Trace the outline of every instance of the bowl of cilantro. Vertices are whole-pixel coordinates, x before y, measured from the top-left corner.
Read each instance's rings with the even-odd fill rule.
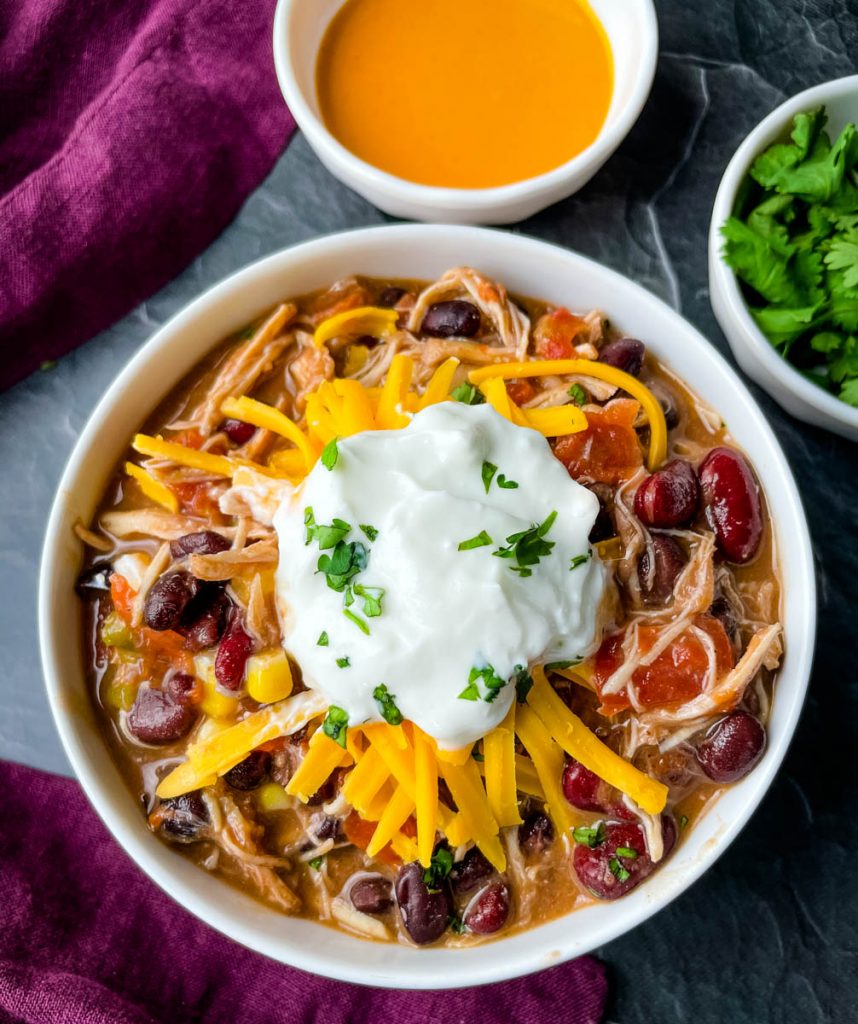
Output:
[[[709,283],[713,310],[740,366],[793,416],[858,441],[858,128],[858,74],[828,82],[802,92],[773,111],[746,137],[727,167],[714,203],[709,239]]]

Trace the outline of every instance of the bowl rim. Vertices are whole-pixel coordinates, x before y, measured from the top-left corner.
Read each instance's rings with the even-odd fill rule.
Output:
[[[305,242],[260,259],[217,283],[162,325],[123,369],[101,399],[79,437],[60,482],[47,526],[39,582],[39,634],[44,678],[52,713],[68,758],[87,797],[111,833],[138,866],[171,897],[215,929],[250,948],[298,968],[343,981],[383,987],[418,989],[456,988],[496,982],[539,971],[589,951],[629,931],[680,895],[724,852],[758,806],[774,778],[794,733],[808,685],[813,654],[816,616],[816,590],[809,534],[796,484],[773,430],[736,373],[696,330],[665,303],[629,279],[581,255],[526,236],[474,227],[410,224],[359,229]],[[603,913],[601,909],[584,940],[554,934],[569,915],[489,944],[453,950],[382,946],[382,952],[362,955],[355,948],[378,945],[348,936],[348,955],[332,947],[333,940],[302,944],[298,927],[293,938],[278,931],[276,938],[244,918],[243,907],[260,907],[249,895],[236,893],[217,878],[217,899],[206,897],[197,866],[174,854],[130,814],[134,806],[117,767],[110,775],[99,773],[99,752],[87,749],[88,732],[73,704],[73,696],[62,682],[69,648],[57,621],[59,605],[53,582],[65,572],[72,512],[66,507],[77,490],[92,494],[97,485],[85,481],[86,465],[107,417],[119,409],[137,379],[208,310],[221,307],[275,270],[279,281],[304,263],[347,255],[356,263],[361,252],[404,250],[422,256],[433,243],[491,251],[495,260],[528,266],[541,259],[564,263],[563,272],[594,275],[616,294],[625,292],[642,311],[670,319],[720,371],[748,425],[744,432],[766,446],[767,472],[777,479],[777,493],[784,503],[773,520],[778,538],[781,523],[789,523],[788,545],[781,545],[783,566],[796,574],[791,591],[801,629],[789,639],[790,687],[781,679],[781,729],[760,765],[743,781],[741,806],[728,821],[715,814],[706,831],[707,815],[689,835],[688,847],[697,851],[681,877],[666,869]],[[152,409],[182,374],[178,374],[147,401]],[[80,664],[68,668],[79,680]],[[699,829],[699,850],[692,838]],[[589,916],[590,907],[573,913]],[[101,743],[102,764],[107,745]]]
[[[288,39],[289,20],[297,5],[307,0],[278,0],[273,20],[273,52],[276,75],[287,106],[314,149],[321,149],[353,178],[392,201],[430,207],[442,207],[450,212],[464,213],[472,211],[489,212],[516,201],[543,195],[548,196],[579,172],[599,167],[610,156],[634,125],[648,98],[655,75],[658,56],[658,21],[653,0],[625,0],[641,13],[643,27],[641,54],[637,72],[627,103],[617,111],[616,119],[608,128],[604,125],[591,145],[560,166],[536,176],[506,185],[471,189],[427,185],[413,182],[383,170],[355,155],[336,139],[306,101],[295,75]]]
[[[856,102],[856,120],[858,120],[858,73],[824,82],[798,93],[776,107],[748,133],[731,158],[721,179],[713,206],[709,232],[709,258],[710,274],[725,304],[725,312],[736,329],[728,339],[733,346],[738,338],[770,375],[807,406],[850,427],[858,428],[858,408],[852,407],[805,378],[795,367],[779,354],[755,322],[742,295],[737,276],[722,258],[720,228],[732,213],[737,193],[757,155],[780,136],[794,114],[825,103],[828,99],[854,94]],[[766,384],[760,384],[768,391]]]

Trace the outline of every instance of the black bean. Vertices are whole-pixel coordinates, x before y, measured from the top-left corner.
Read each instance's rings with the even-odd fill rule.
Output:
[[[544,812],[535,811],[528,815],[518,829],[518,840],[521,850],[528,855],[541,855],[553,841],[555,833],[551,820]]]
[[[633,338],[621,338],[607,343],[600,351],[598,361],[621,370],[633,376],[637,376],[642,368],[646,349],[642,342]]]
[[[380,294],[378,300],[378,306],[386,308],[393,308],[406,293],[404,288],[393,286],[388,286]]]
[[[309,825],[309,830],[319,841],[323,842],[329,839],[338,839],[341,835],[341,822],[338,818],[321,813],[317,813],[312,816]]]
[[[473,304],[464,300],[449,300],[432,304],[428,309],[421,324],[420,332],[435,337],[474,337],[479,331],[481,323],[480,310]]]
[[[452,912],[452,901],[448,887],[444,884],[437,890],[431,892],[423,879],[423,869],[419,863],[415,862],[404,865],[400,870],[396,882],[396,896],[405,929],[416,944],[423,945],[437,940],[445,931]]]
[[[254,750],[244,759],[224,774],[224,779],[231,787],[240,791],[249,791],[257,788],[269,773],[272,759],[270,753],[260,750]]]
[[[668,603],[673,595],[675,583],[688,561],[687,555],[679,543],[669,534],[653,534],[651,540],[654,562],[651,562],[649,549],[645,549],[640,558],[638,568],[638,575],[642,597],[646,603],[662,606]]]
[[[381,914],[387,910],[393,905],[392,886],[390,881],[380,875],[360,879],[352,885],[349,894],[352,904],[359,912],[367,914]]]
[[[458,894],[470,892],[478,886],[481,882],[492,874],[494,870],[491,864],[477,847],[472,847],[459,862],[455,863],[451,872],[450,878],[454,891]]]
[[[229,541],[220,534],[211,530],[205,530],[200,532],[190,533],[170,542],[170,550],[173,558],[178,559],[193,554],[214,554],[227,550],[230,546]]]
[[[93,565],[79,575],[76,584],[76,590],[81,596],[110,590],[110,576],[112,572],[112,566],[108,563],[101,562]]]
[[[183,613],[180,631],[186,638],[186,646],[194,652],[214,646],[224,634],[233,603],[219,585],[205,584],[195,599],[190,602]]]
[[[151,815],[149,820],[154,830],[161,833],[174,842],[189,843],[205,838],[210,822],[207,808],[203,799],[201,791],[197,790],[172,799],[162,801]]]
[[[144,606],[144,621],[149,628],[159,631],[174,629],[179,626],[186,608],[199,591],[201,582],[184,570],[166,572],[155,582],[147,595]]]
[[[127,716],[126,723],[128,730],[140,741],[150,744],[164,744],[176,742],[189,732],[197,716],[195,708],[187,703],[177,702],[166,690],[156,690],[144,685],[138,690],[134,703]]]

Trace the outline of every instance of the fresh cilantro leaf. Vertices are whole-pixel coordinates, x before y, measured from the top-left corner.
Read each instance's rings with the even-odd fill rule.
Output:
[[[507,479],[504,474],[499,474],[497,478],[497,486],[503,489],[517,489],[520,485],[515,481]]]
[[[582,659],[578,658],[579,659],[567,660],[562,660],[548,663],[544,666],[546,670],[550,671],[553,670],[561,670],[570,668],[580,664]]]
[[[459,402],[468,405],[476,405],[485,403],[485,398],[481,392],[472,384],[468,382],[463,382],[451,391],[450,397]]]
[[[785,253],[773,247],[769,240],[753,231],[749,226],[735,217],[730,217],[720,229],[724,240],[723,255],[726,261],[739,277],[769,303],[798,306],[803,304],[803,297],[787,264],[792,252]]]
[[[449,927],[454,933],[460,935],[466,932],[466,926],[462,918],[458,915],[454,914],[449,919]]]
[[[577,406],[582,406],[587,401],[587,394],[583,387],[577,382],[571,385],[567,392],[569,396]]]
[[[360,524],[360,528],[370,542],[375,542],[379,532],[378,529],[368,524]]]
[[[350,659],[347,655],[336,659],[336,663],[339,668],[343,668],[350,667]]]
[[[325,574],[328,587],[339,592],[343,592],[351,579],[359,572],[366,568],[368,561],[368,554],[364,545],[359,542],[353,542],[347,543],[341,539],[335,544],[332,555],[322,554],[317,563],[317,572]]]
[[[453,854],[446,846],[438,846],[431,856],[430,865],[423,871],[423,881],[431,893],[439,891],[441,883],[449,876],[453,866]]]
[[[462,551],[470,550],[481,547],[490,545],[494,542],[484,529],[476,536],[464,541],[460,542],[457,550]]]
[[[615,856],[609,859],[608,867],[610,871],[619,882],[625,882],[630,877],[630,873]]]
[[[471,758],[475,761],[479,763],[484,763],[485,759],[484,755],[478,749],[478,744],[475,744],[471,752]]]
[[[492,552],[497,557],[513,560],[515,564],[508,567],[523,578],[533,574],[529,567],[539,563],[540,559],[551,554],[556,542],[544,540],[557,516],[557,512],[553,511],[541,524],[532,526],[527,530],[506,537],[507,545]]]
[[[474,701],[482,699],[487,703],[493,703],[503,688],[507,683],[495,671],[491,665],[479,667],[472,667],[469,673],[468,686],[459,694],[459,698]],[[478,683],[481,679],[485,692],[481,693]]]
[[[395,695],[388,692],[386,685],[381,684],[373,689],[373,697],[378,704],[383,718],[389,724],[395,726],[400,725],[403,720],[403,716],[395,702]]]
[[[524,666],[516,666],[513,678],[516,691],[516,696],[518,703],[524,703],[528,695],[534,684],[533,678]]]
[[[491,484],[498,467],[490,462],[483,460],[481,472],[482,481],[484,485],[485,491],[488,495]]]
[[[840,390],[838,396],[841,400],[852,406],[858,407],[858,378],[852,378],[843,385]]]
[[[368,618],[379,617],[382,613],[382,599],[385,593],[385,589],[378,587],[366,586],[361,584],[355,583],[352,588],[355,594],[363,600],[363,612]]]
[[[844,346],[846,340],[843,335],[835,332],[826,331],[815,334],[810,340],[811,348],[815,351],[827,354],[836,352]]]
[[[858,232],[851,232],[847,234],[835,236],[831,241],[824,262],[830,269],[843,270],[842,286],[847,289],[858,288]]]
[[[687,815],[681,815],[679,823],[680,829],[684,829],[688,824],[689,820]]]
[[[313,858],[307,862],[309,866],[315,870],[320,870],[323,864],[324,860],[324,856],[319,856],[314,858]]]
[[[370,629],[367,623],[348,608],[343,608],[343,615],[352,622],[366,635],[370,635]]]
[[[575,828],[573,832],[573,838],[575,842],[593,848],[605,841],[606,831],[604,823],[599,823],[598,826],[580,826]]]
[[[624,846],[616,847],[616,855],[621,858],[626,859],[636,859],[638,856],[638,852],[630,847]]]
[[[588,562],[593,552],[589,551],[586,553],[577,555],[572,557],[570,563],[570,570],[574,570],[580,566]]]
[[[330,471],[337,465],[339,455],[337,443],[339,438],[333,437],[324,447],[321,454],[320,459],[324,467]]]
[[[839,384],[849,378],[858,376],[858,338],[850,335],[846,340],[842,349],[835,360],[829,364],[829,371],[831,379]]]
[[[346,734],[348,723],[348,715],[345,710],[335,705],[331,705],[322,724],[322,732],[345,749],[346,746]]]
[[[327,647],[329,644],[329,639],[327,631],[322,631],[319,636],[317,642],[317,646],[323,647]]]
[[[315,525],[315,521],[313,508],[309,506],[305,508],[304,515],[304,524],[306,528],[305,539],[305,546],[310,544],[313,538],[311,532]]]

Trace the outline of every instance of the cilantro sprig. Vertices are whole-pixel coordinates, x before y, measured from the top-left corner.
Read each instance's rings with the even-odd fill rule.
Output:
[[[743,284],[752,316],[774,347],[806,377],[849,404],[858,407],[858,128],[849,122],[833,143],[825,130],[826,118],[824,107],[795,116],[789,141],[772,145],[757,157],[740,192],[736,213],[722,225],[723,257]]]
[[[446,847],[440,846],[435,849],[431,857],[430,864],[423,872],[423,880],[430,893],[434,893],[440,890],[442,882],[449,876],[453,866],[453,853]]]
[[[458,695],[458,699],[473,701],[483,700],[487,703],[493,703],[507,682],[499,676],[491,665],[472,667],[469,673],[467,687]],[[481,680],[483,685],[483,691],[481,691],[479,684]]]
[[[482,393],[472,384],[468,382],[463,382],[451,391],[450,397],[454,400],[463,404],[470,405],[484,404],[486,400]]]
[[[524,578],[532,575],[532,566],[537,565],[542,558],[550,555],[555,545],[555,541],[547,541],[545,538],[557,517],[557,511],[552,511],[541,524],[532,526],[528,529],[511,535],[506,538],[507,544],[492,553],[497,557],[510,560],[514,563],[508,567]]]
[[[343,709],[335,705],[331,705],[322,724],[322,732],[345,749],[346,746],[346,732],[349,720],[347,712]]]
[[[385,721],[389,724],[394,726],[402,724],[403,716],[395,702],[395,694],[390,694],[385,684],[381,684],[373,689],[373,697],[379,706],[381,714]]]

